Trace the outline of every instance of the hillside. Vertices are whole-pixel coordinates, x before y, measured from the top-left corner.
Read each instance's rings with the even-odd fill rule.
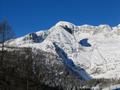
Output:
[[[79,90],[84,86],[86,86],[85,83],[84,78],[76,76],[73,72],[71,72],[67,66],[63,63],[62,59],[55,55],[54,54],[45,52],[40,50],[36,50],[37,52],[38,53],[33,53],[30,48],[14,48],[14,50],[12,49],[14,51],[6,51],[4,52],[4,56],[5,56],[2,62],[0,69],[0,89],[5,90],[5,89],[16,90],[54,90],[70,90],[74,88],[74,89]],[[1,51],[0,53],[1,55]]]

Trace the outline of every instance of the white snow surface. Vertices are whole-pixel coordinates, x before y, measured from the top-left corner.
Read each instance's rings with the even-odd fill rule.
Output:
[[[61,21],[54,25],[54,26],[47,30],[40,31],[35,33],[39,37],[40,41],[39,39],[40,42],[33,42],[33,40],[31,39],[24,40],[24,38],[28,36],[29,34],[25,36],[12,40],[6,44],[10,43],[9,44],[11,45],[21,47],[30,47],[45,50],[43,51],[51,52],[55,54],[56,54],[54,44],[53,46],[53,42],[54,42],[67,53],[68,57],[73,60],[74,64],[78,67],[82,67],[83,68],[94,78],[120,78],[120,25],[113,27],[108,26],[110,25],[101,25],[97,26],[87,25],[77,26],[71,23],[63,21]],[[80,40],[84,39],[86,38],[88,39],[88,43],[92,46],[88,47],[84,46],[79,43],[80,41]],[[72,33],[68,32],[64,27],[66,27],[74,33]],[[42,41],[41,39],[42,37]]]

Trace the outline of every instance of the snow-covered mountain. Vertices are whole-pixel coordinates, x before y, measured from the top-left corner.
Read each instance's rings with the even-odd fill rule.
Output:
[[[108,25],[103,25],[95,26],[87,25],[77,26],[71,23],[63,21],[61,21],[59,22],[48,30],[42,30],[38,32],[31,33],[24,36],[10,41],[9,44],[14,46],[21,47],[30,47],[45,50],[43,51],[51,52],[57,55],[58,55],[55,46],[56,45],[60,48],[66,53],[68,58],[73,62],[76,68],[76,70],[81,71],[82,68],[86,70],[88,74],[89,74],[94,78],[120,78],[120,25],[119,25],[115,27],[111,27]]]

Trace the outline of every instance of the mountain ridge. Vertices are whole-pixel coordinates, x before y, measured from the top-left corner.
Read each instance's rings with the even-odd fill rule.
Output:
[[[120,56],[120,46],[119,48],[120,42],[120,35],[119,37],[120,31],[120,26],[111,27],[108,25],[103,25],[95,26],[87,25],[77,26],[71,23],[65,21],[61,21],[59,22],[49,29],[45,31],[41,31],[33,33],[31,33],[22,37],[16,39],[8,43],[11,45],[19,47],[29,47],[41,49],[48,52],[51,52],[57,55],[55,48],[53,44],[54,43],[64,50],[64,51],[70,59],[72,59],[75,65],[79,68],[79,67],[83,68],[94,78],[119,78],[120,76],[120,72],[119,74],[120,69],[119,64],[120,66],[119,54]],[[84,43],[92,45],[88,47],[84,46]],[[83,41],[85,42],[81,44],[80,41],[85,40],[83,39],[87,39],[87,41]]]

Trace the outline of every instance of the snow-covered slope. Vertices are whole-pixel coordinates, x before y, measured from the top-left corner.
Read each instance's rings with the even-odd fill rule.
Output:
[[[41,49],[48,52],[53,52],[51,53],[57,54],[55,50],[55,47],[53,43],[54,43],[64,50],[64,51],[67,55],[69,59],[73,60],[74,63],[79,70],[79,68],[83,68],[94,78],[120,78],[120,25],[119,25],[115,27],[111,27],[108,25],[103,25],[95,26],[87,25],[77,26],[71,23],[63,21],[61,21],[59,22],[48,30],[36,32],[37,33],[32,33],[22,37],[15,39],[8,43],[11,45],[12,45],[20,47],[29,47]]]

